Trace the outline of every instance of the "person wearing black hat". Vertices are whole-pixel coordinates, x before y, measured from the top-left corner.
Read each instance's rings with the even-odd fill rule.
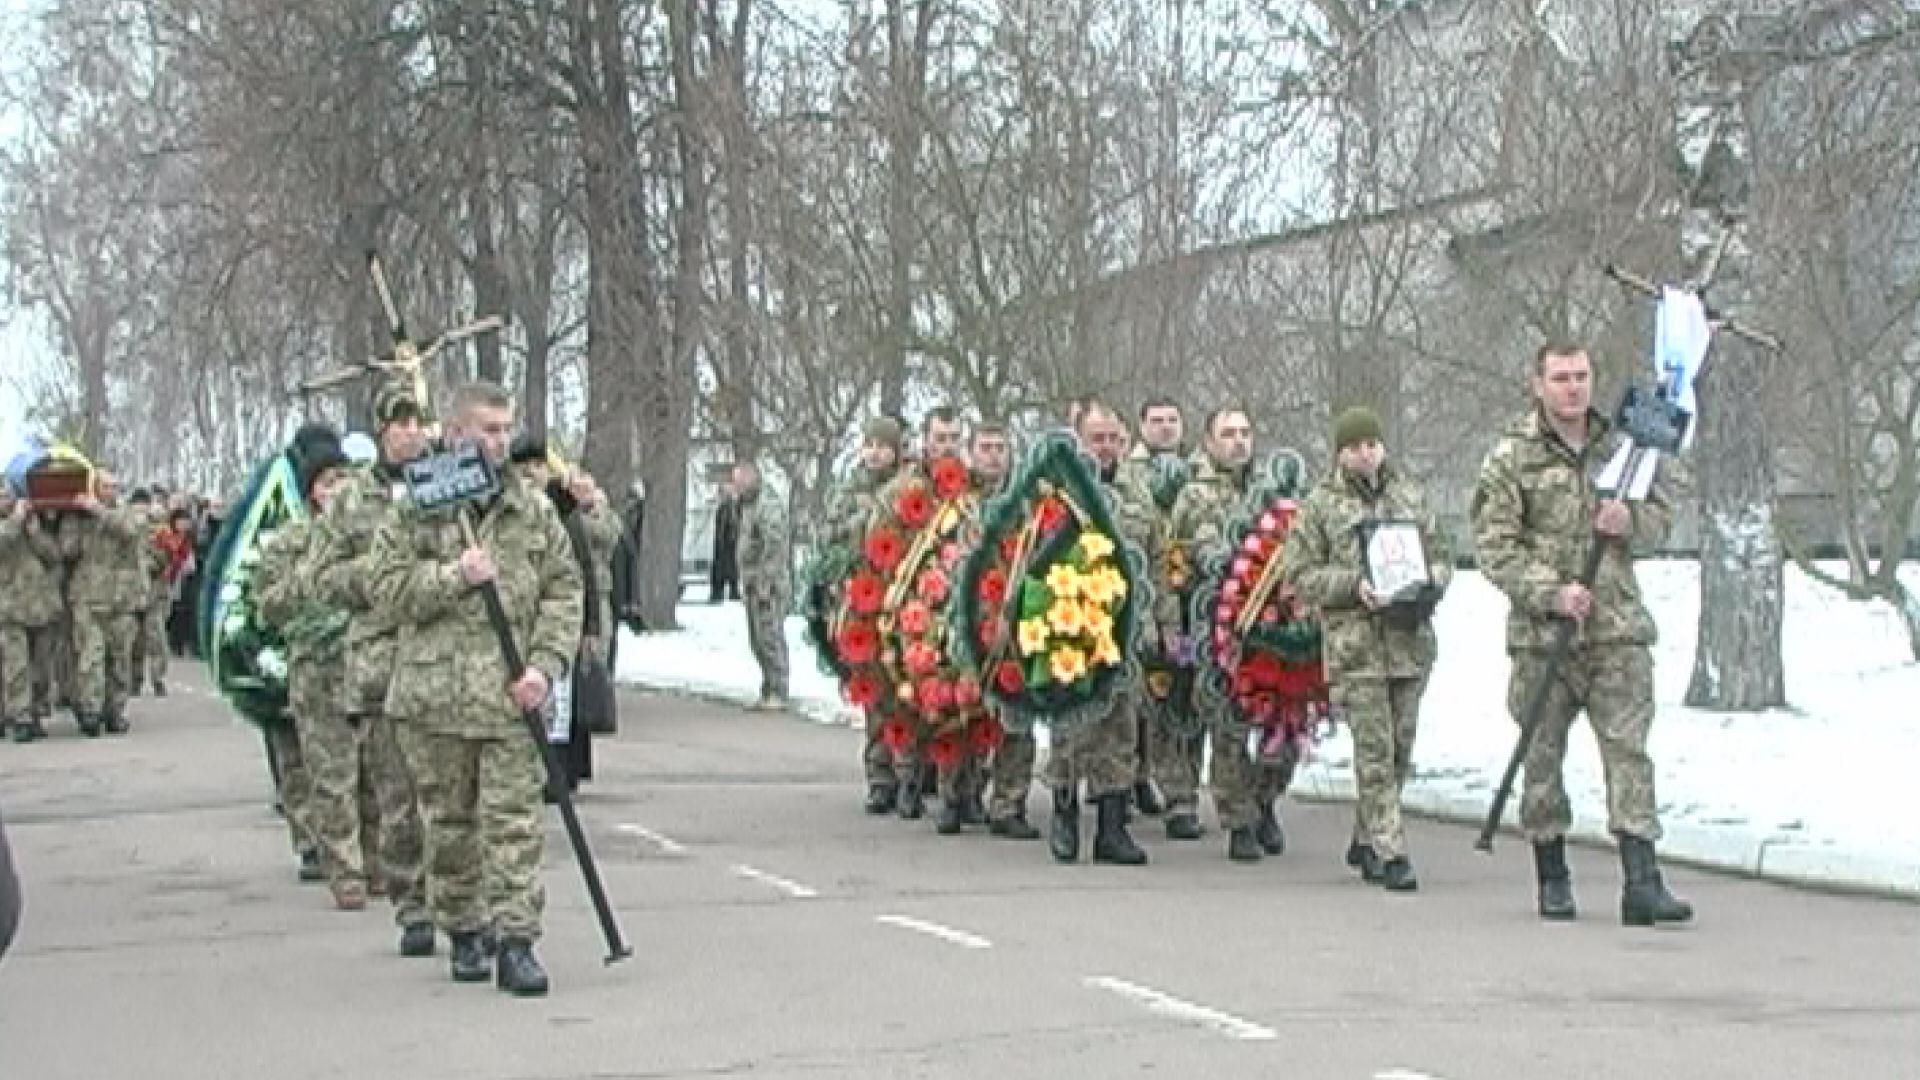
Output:
[[[1355,406],[1340,413],[1333,428],[1334,468],[1306,499],[1283,544],[1282,578],[1295,586],[1302,601],[1320,610],[1324,628],[1324,652],[1333,703],[1342,709],[1353,736],[1357,813],[1346,860],[1366,881],[1400,893],[1418,888],[1401,819],[1401,793],[1410,774],[1419,706],[1438,649],[1431,616],[1451,577],[1451,559],[1420,487],[1387,460],[1379,417],[1370,409]],[[1415,580],[1387,579],[1396,553]]]
[[[371,540],[404,486],[403,466],[427,450],[429,413],[404,382],[385,385],[373,398],[378,459],[369,467],[352,471],[316,524],[317,550],[311,564],[315,595],[323,603],[348,613],[345,673],[338,696],[340,710],[362,729],[366,773],[379,819],[377,858],[367,857],[370,893],[386,892],[400,930],[399,953],[409,957],[431,957],[436,950],[435,930],[426,908],[423,862],[425,841],[414,779],[400,748],[394,724],[383,708],[392,674],[396,631],[391,620],[376,610],[371,591]]]

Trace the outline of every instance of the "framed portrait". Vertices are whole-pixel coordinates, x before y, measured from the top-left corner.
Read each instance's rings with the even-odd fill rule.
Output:
[[[1386,519],[1362,523],[1357,527],[1366,579],[1383,604],[1414,600],[1422,588],[1434,584],[1418,523],[1410,520]]]

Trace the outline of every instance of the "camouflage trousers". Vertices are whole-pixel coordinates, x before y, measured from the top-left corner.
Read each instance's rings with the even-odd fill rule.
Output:
[[[1520,806],[1521,827],[1530,840],[1548,840],[1564,836],[1571,826],[1571,807],[1563,782],[1562,769],[1572,722],[1584,708],[1598,744],[1607,792],[1609,832],[1655,841],[1663,835],[1656,808],[1654,768],[1645,748],[1654,716],[1652,656],[1645,646],[1622,644],[1581,647],[1571,651],[1548,695],[1525,761]],[[1546,664],[1546,654],[1527,652],[1513,655],[1508,705],[1517,723],[1526,700]]]
[[[971,748],[964,748],[956,759],[944,765],[936,765],[936,789],[938,796],[943,803],[954,803],[963,802],[978,792],[979,785],[978,780],[984,765],[981,756]]]
[[[1133,690],[1121,691],[1114,706],[1104,717],[1084,723],[1063,739],[1056,738],[1051,748],[1046,771],[1048,784],[1055,788],[1075,788],[1085,780],[1088,798],[1097,799],[1105,795],[1131,792],[1136,766],[1138,700]]]
[[[517,732],[505,738],[471,738],[430,732],[403,720],[395,725],[402,750],[414,780],[425,834],[426,903],[435,924],[448,934],[478,932],[490,926],[503,938],[539,939],[546,896],[540,874],[543,852],[542,795],[548,778],[542,754],[529,738]]]
[[[863,771],[868,788],[889,788],[897,785],[898,779],[895,774],[895,756],[893,750],[881,738],[883,719],[878,713],[867,710],[862,751]]]
[[[1037,755],[1037,743],[1032,733],[1007,733],[992,758],[990,773],[992,789],[989,817],[994,820],[1017,817],[1024,818]]]
[[[144,675],[149,682],[156,685],[164,681],[168,673],[169,658],[167,624],[171,601],[163,596],[153,600],[141,617],[139,641],[144,660]],[[140,679],[142,672],[136,671],[132,674],[136,682]]]
[[[1229,830],[1253,827],[1259,819],[1261,812],[1282,795],[1290,785],[1297,763],[1294,750],[1289,746],[1278,760],[1258,760],[1249,748],[1247,735],[1231,736],[1216,727],[1211,733],[1212,759],[1211,784],[1217,816],[1221,827]]]
[[[134,612],[82,608],[74,611],[73,635],[75,691],[74,707],[79,714],[93,717],[122,715],[136,676],[131,664],[139,625]]]
[[[765,591],[751,585],[744,591],[750,649],[762,673],[761,692],[763,696],[787,697],[789,685],[788,649],[784,631],[784,620],[788,608],[787,597],[776,591]]]
[[[1202,731],[1185,734],[1174,733],[1165,723],[1143,716],[1151,744],[1151,773],[1162,795],[1169,813],[1191,813],[1197,810],[1199,784],[1206,734]]]
[[[0,623],[0,721],[21,720],[30,715],[43,717],[48,710],[55,626],[31,627],[10,623]]]
[[[312,790],[311,779],[305,764],[303,751],[295,725],[290,719],[264,728],[279,799],[288,826],[291,845],[296,854],[317,850],[308,821]]]
[[[364,731],[362,746],[364,772],[379,819],[377,860],[369,860],[385,884],[397,924],[404,926],[428,920],[423,871],[425,839],[414,783],[400,744],[397,724],[382,713],[369,713],[359,719]]]
[[[1342,708],[1353,739],[1356,794],[1353,842],[1369,847],[1384,860],[1408,855],[1401,813],[1402,791],[1412,772],[1414,747],[1420,703],[1427,680],[1423,677],[1392,679],[1363,678],[1346,680],[1333,688],[1332,703]]]
[[[364,883],[367,877],[362,812],[362,728],[348,719],[337,705],[337,687],[341,674],[339,664],[318,664],[310,671],[295,670],[289,687],[299,745],[310,788],[306,822],[330,881]]]

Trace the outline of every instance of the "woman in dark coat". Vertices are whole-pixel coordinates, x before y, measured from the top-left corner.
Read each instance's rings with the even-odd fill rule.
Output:
[[[582,570],[584,595],[589,598],[596,596],[599,576],[607,570],[595,566],[576,502],[559,478],[553,476],[545,443],[523,436],[510,449],[510,465],[544,490],[560,515]],[[568,791],[577,790],[579,784],[592,778],[592,734],[576,707],[569,718],[567,741],[559,747],[559,756],[565,771]],[[583,605],[582,637],[597,638],[601,635],[599,604],[588,602]],[[555,801],[555,793],[548,791],[547,802]],[[576,646],[573,664],[579,661],[579,650]]]

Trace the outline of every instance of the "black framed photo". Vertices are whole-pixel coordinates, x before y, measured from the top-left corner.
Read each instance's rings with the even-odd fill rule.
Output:
[[[1366,580],[1383,604],[1412,601],[1427,587],[1434,583],[1418,522],[1398,518],[1365,522],[1357,526]]]

